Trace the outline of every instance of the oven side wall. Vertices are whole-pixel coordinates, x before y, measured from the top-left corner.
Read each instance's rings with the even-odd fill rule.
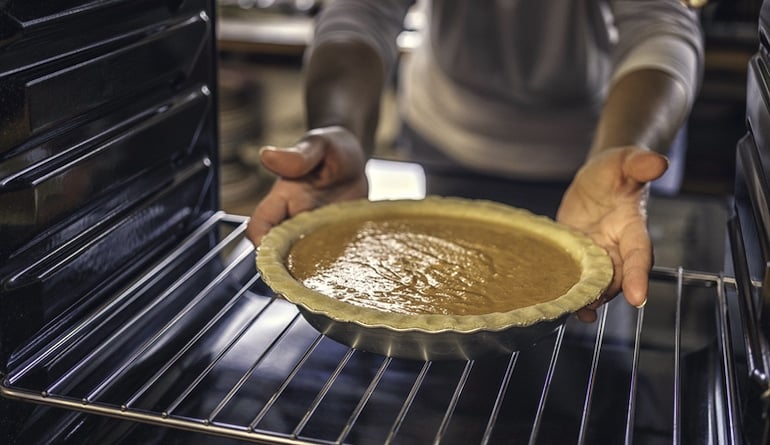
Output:
[[[127,286],[146,268],[219,208],[216,78],[215,4],[214,0],[122,1],[81,0],[66,2],[32,1],[0,3],[0,379],[31,360],[87,314]],[[13,436],[13,430],[22,427],[33,407],[0,398],[0,443]]]

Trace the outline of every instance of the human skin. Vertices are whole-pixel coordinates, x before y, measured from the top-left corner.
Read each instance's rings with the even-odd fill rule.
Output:
[[[578,171],[563,198],[556,219],[586,234],[607,250],[613,261],[615,275],[612,283],[601,299],[576,313],[580,321],[591,322],[596,319],[596,309],[622,291],[629,304],[640,308],[647,302],[648,280],[653,258],[652,246],[648,235],[646,210],[649,182],[663,175],[669,163],[662,153],[670,144],[688,113],[687,95],[681,81],[665,72],[654,69],[641,69],[627,74],[612,85],[602,110],[592,146],[585,163]],[[250,239],[257,245],[270,228],[295,214],[337,201],[367,197],[368,188],[364,170],[366,160],[372,149],[384,79],[383,65],[375,50],[359,42],[335,41],[326,43],[315,49],[306,68],[306,104],[309,132],[296,145],[289,147],[266,147],[260,152],[263,164],[279,176],[275,184],[253,212],[247,231]]]

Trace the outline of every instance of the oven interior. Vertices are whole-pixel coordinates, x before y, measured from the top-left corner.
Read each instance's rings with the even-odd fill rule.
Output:
[[[619,298],[604,306],[596,323],[586,325],[574,319],[530,347],[506,356],[478,360],[423,362],[386,357],[344,347],[312,329],[292,305],[272,294],[255,271],[254,247],[243,237],[247,218],[218,211],[217,106],[214,3],[210,1],[82,1],[0,3],[0,318],[0,437],[11,443],[280,443],[284,444],[371,443],[759,443],[766,436],[767,336],[763,302],[768,248],[764,128],[769,130],[764,49],[751,62],[759,94],[749,97],[749,132],[739,146],[739,176],[735,204],[701,198],[652,196],[649,229],[657,250],[648,306],[637,311]]]

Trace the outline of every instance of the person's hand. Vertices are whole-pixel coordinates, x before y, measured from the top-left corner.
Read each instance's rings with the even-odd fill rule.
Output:
[[[262,238],[271,228],[284,220],[301,212],[319,207],[332,202],[367,197],[368,185],[365,173],[366,158],[360,143],[352,133],[343,127],[333,126],[310,130],[303,139],[294,146],[283,148],[269,146],[261,148],[260,157],[263,165],[278,176],[271,189],[254,210],[247,228],[247,235],[252,242],[258,246]]]
[[[627,301],[637,308],[646,304],[649,274],[653,259],[652,246],[647,230],[646,206],[649,182],[662,176],[668,167],[668,161],[664,156],[640,147],[630,146],[605,150],[590,158],[578,172],[563,198],[557,214],[557,220],[586,234],[608,251],[614,266],[614,279],[600,300],[578,311],[577,316],[581,321],[590,322],[596,320],[596,309],[602,304],[610,300],[622,290]]]

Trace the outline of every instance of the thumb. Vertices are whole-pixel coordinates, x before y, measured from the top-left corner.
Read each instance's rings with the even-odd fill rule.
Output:
[[[295,146],[285,147],[265,146],[260,149],[260,159],[264,166],[271,171],[279,176],[287,178],[294,179],[304,176],[316,168],[323,158],[325,142],[320,138],[310,138],[299,142]]]
[[[668,168],[669,163],[668,158],[656,152],[645,150],[637,150],[627,156],[623,163],[623,172],[629,178],[641,183],[646,183],[652,181],[661,177]]]

